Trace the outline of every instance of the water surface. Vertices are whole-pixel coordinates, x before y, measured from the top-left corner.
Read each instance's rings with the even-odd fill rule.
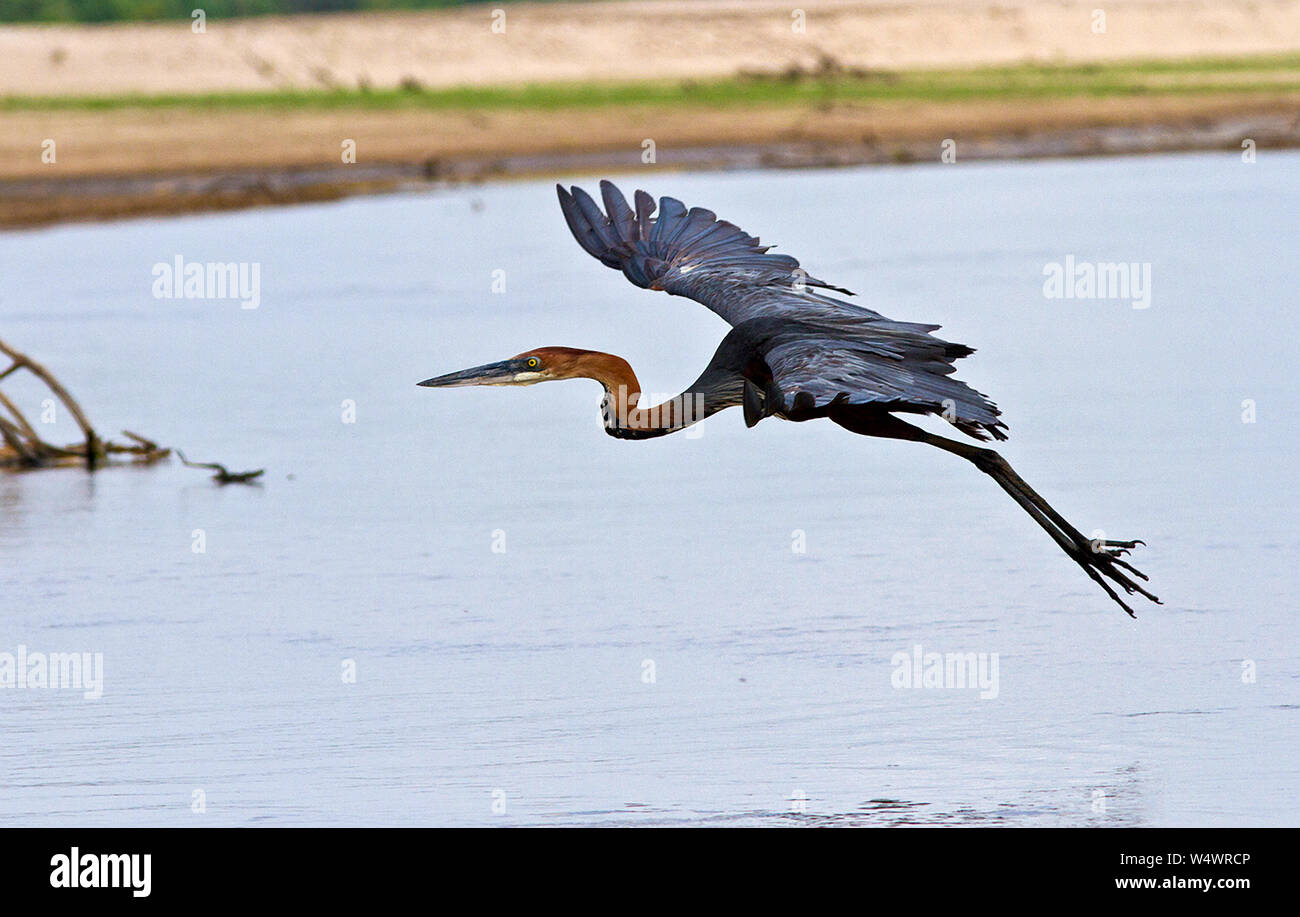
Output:
[[[1297,484],[1294,355],[1300,155],[1264,152],[1253,165],[1229,155],[735,174],[638,173],[619,180],[713,208],[894,318],[943,323],[945,336],[980,348],[959,373],[1002,405],[1012,436],[1003,455],[1084,531],[1148,541],[1138,560],[1168,604],[1127,619],[993,483],[949,454],[853,436],[829,423],[745,425],[733,410],[687,434],[630,444],[602,433],[595,382],[431,392],[415,381],[547,344],[603,349],[627,356],[649,391],[676,393],[704,366],[727,326],[694,302],[638,290],[585,255],[568,236],[549,183],[521,183],[230,214],[0,234],[0,335],[53,368],[106,435],[126,427],[235,469],[266,467],[262,487],[218,487],[190,468],[63,470],[0,477],[0,651],[102,652],[103,698],[68,690],[0,690],[0,824],[171,825],[867,824],[1149,825],[1296,824],[1298,813]],[[152,266],[174,259],[258,262],[262,304],[154,299]],[[1044,298],[1043,266],[1066,258],[1151,264],[1152,304]],[[895,689],[893,657],[922,651],[998,654],[997,698],[967,689]],[[5,390],[38,413],[40,393],[9,381]],[[48,438],[77,438],[63,417]]]

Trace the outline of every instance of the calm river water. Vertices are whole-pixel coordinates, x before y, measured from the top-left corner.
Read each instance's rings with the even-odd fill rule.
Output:
[[[550,182],[506,184],[282,209],[0,233],[0,337],[50,366],[106,435],[128,428],[237,470],[266,467],[261,487],[221,486],[178,464],[86,474],[75,469],[0,476],[0,653],[102,653],[102,697],[72,688],[0,687],[0,825],[720,824],[1295,825],[1300,819],[1296,366],[1300,154],[1263,151],[1252,165],[1231,154],[795,172],[613,175],[620,183],[712,208],[893,318],[943,323],[945,336],[980,349],[958,371],[1002,406],[1013,437],[1002,453],[1082,530],[1149,542],[1136,559],[1166,602],[1128,620],[989,479],[953,457],[918,446],[859,438],[827,423],[743,425],[739,410],[716,415],[693,435],[629,444],[603,434],[594,382],[512,389],[421,390],[417,380],[548,344],[624,354],[649,390],[673,394],[697,376],[727,327],[694,302],[637,289],[584,254],[568,235]],[[260,302],[154,298],[154,265],[176,260],[257,263]],[[1068,262],[1148,265],[1150,301],[1045,297],[1044,270]],[[900,687],[900,672],[916,651],[980,657],[993,687]],[[4,389],[39,418],[43,393],[10,377]],[[57,412],[48,439],[75,440],[75,429]]]

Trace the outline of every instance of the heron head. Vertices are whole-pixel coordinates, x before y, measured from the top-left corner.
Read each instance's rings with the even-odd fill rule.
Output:
[[[431,378],[417,384],[426,387],[457,387],[481,385],[503,386],[508,385],[530,385],[549,380],[589,376],[582,363],[593,352],[561,347],[545,347],[522,353],[509,359]]]

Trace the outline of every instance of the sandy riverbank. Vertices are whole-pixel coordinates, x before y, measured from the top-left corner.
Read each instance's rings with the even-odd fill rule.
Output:
[[[796,31],[788,2],[623,2],[508,6],[505,34],[492,32],[490,7],[424,13],[336,15],[209,22],[207,34],[194,35],[187,23],[0,28],[0,225],[315,200],[421,182],[641,166],[644,142],[654,139],[657,167],[780,166],[938,159],[940,142],[953,138],[962,159],[1237,147],[1248,137],[1265,147],[1300,145],[1300,78],[1292,56],[1224,65],[1239,56],[1300,52],[1300,0],[1121,0],[1106,6],[1105,33],[1092,32],[1094,3],[971,0],[901,3],[808,0],[805,32]],[[535,99],[458,98],[456,87],[538,86]],[[667,87],[666,99],[583,97],[609,85]],[[1049,67],[965,77],[955,68],[1050,61]],[[931,87],[918,77],[941,65],[952,73]],[[343,141],[356,141],[357,164],[342,163]],[[41,153],[50,139],[58,151],[54,163]],[[698,99],[691,87],[715,86],[726,84]]]
[[[428,87],[571,81],[681,80],[726,77],[744,71],[778,72],[789,67],[811,67],[826,55],[847,67],[877,70],[969,66],[1030,61],[1049,63],[1263,54],[1300,50],[1300,0],[1112,0],[1104,5],[1104,31],[1094,31],[1094,0],[802,0],[633,0],[625,2],[521,4],[505,6],[505,32],[493,32],[490,5],[419,13],[321,15],[208,21],[205,34],[193,34],[189,22],[95,26],[0,26],[0,96],[247,91],[290,88],[393,87],[409,80]],[[805,15],[801,32],[791,11],[796,5]]]

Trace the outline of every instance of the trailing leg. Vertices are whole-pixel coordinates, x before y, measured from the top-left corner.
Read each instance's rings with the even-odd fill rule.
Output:
[[[968,460],[1000,485],[1103,590],[1131,616],[1137,617],[1107,580],[1117,584],[1128,595],[1138,593],[1157,604],[1159,599],[1132,578],[1146,581],[1148,577],[1120,558],[1142,542],[1095,540],[1086,538],[1023,480],[1003,457],[993,450],[937,436],[886,413],[856,410],[842,410],[830,412],[830,418],[850,431],[866,435],[926,443]]]

